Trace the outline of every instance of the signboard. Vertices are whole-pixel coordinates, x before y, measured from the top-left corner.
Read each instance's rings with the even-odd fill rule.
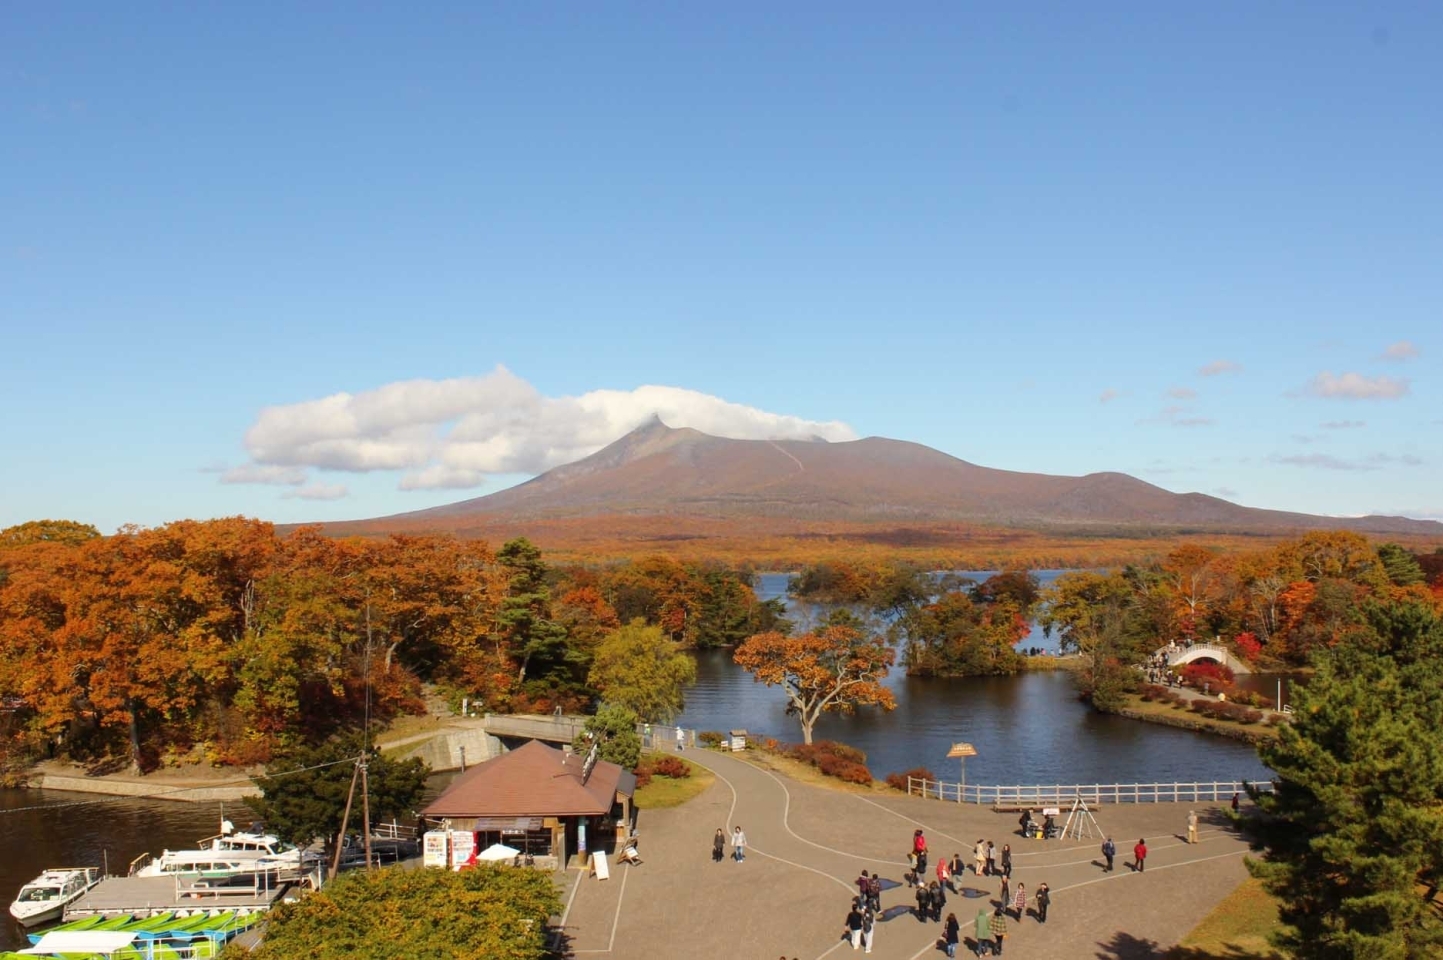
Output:
[[[956,743],[952,746],[947,755],[950,758],[964,758],[978,755],[976,749],[971,743]]]
[[[592,866],[595,876],[600,880],[605,880],[609,879],[609,865],[605,851],[597,851],[592,858]]]
[[[423,865],[427,867],[444,868],[448,865],[448,852],[447,833],[443,831],[431,831],[424,834],[423,841]]]
[[[458,869],[470,860],[475,850],[475,835],[469,831],[451,831],[450,836],[451,854],[450,861],[452,869]]]

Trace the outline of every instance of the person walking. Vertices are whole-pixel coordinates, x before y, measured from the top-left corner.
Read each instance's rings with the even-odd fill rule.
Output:
[[[1101,852],[1105,860],[1104,872],[1109,873],[1114,871],[1114,859],[1116,855],[1116,846],[1112,839],[1113,838],[1107,837],[1102,845]]]
[[[739,863],[744,862],[745,857],[746,837],[739,825],[734,827],[732,838],[733,854],[735,862]]]
[[[723,860],[725,851],[726,839],[724,832],[722,828],[717,828],[713,839],[712,852],[713,861],[718,863]]]
[[[919,878],[917,874],[917,855],[915,850],[909,850],[907,855],[908,867],[908,871],[903,877],[909,887],[916,885]]]
[[[863,918],[859,901],[855,898],[846,919],[846,927],[851,944],[854,950],[860,948],[863,923]]]
[[[952,882],[949,861],[944,857],[940,857],[936,869],[936,875],[939,885],[943,887],[952,887]]]
[[[868,899],[871,910],[875,913],[880,913],[881,909],[880,899],[882,890],[881,881],[879,875],[874,872],[869,880],[868,889]]]
[[[928,884],[929,898],[928,902],[930,919],[940,922],[942,918],[942,911],[946,901],[945,892],[935,880]]]
[[[1008,931],[1005,910],[999,906],[994,912],[990,919],[991,932],[994,942],[994,951],[996,955],[1002,956],[1004,943]]]
[[[1194,810],[1189,810],[1187,817],[1187,841],[1190,845],[1199,843],[1198,836],[1198,816]]]
[[[1139,873],[1144,872],[1145,864],[1145,860],[1148,852],[1146,846],[1145,839],[1140,839],[1134,848],[1135,861],[1134,870]]]
[[[1024,919],[1027,900],[1025,886],[1023,883],[1019,882],[1014,895],[1014,905],[1019,923]]]
[[[916,888],[915,898],[916,902],[916,912],[919,922],[926,922],[930,909],[930,896],[929,891],[925,883],[919,882]]]
[[[974,847],[973,855],[975,872],[975,876],[982,876],[985,868],[986,860],[986,850],[984,841],[979,839]]]
[[[917,868],[919,876],[919,882],[925,874],[927,867],[927,843],[923,832],[920,828],[914,832],[913,849],[917,856]]]
[[[965,874],[965,865],[960,853],[954,853],[950,865],[950,871],[954,877]]]
[[[977,944],[977,956],[981,957],[989,954],[991,946],[991,914],[983,906],[978,912],[975,921],[974,933]]]
[[[1010,878],[1012,870],[1012,853],[1010,848],[1010,844],[1004,844],[1001,853],[1001,867],[1004,876]]]
[[[855,882],[858,888],[860,897],[865,901],[867,899],[870,883],[870,877],[868,871],[863,870]]]
[[[1001,886],[999,901],[1001,906],[1005,908],[1011,903],[1011,895],[1010,878],[1004,875]]]
[[[1048,910],[1050,903],[1050,889],[1045,882],[1040,884],[1035,895],[1036,909],[1039,923],[1046,923]]]
[[[997,849],[992,841],[988,840],[986,847],[987,867],[989,875],[996,876],[999,872],[997,864]]]
[[[863,911],[862,924],[862,942],[865,953],[871,953],[875,935],[876,917],[874,910],[869,907]]]
[[[676,729],[676,748],[678,753],[683,752],[686,738],[684,729],[679,726]]]
[[[949,913],[945,922],[943,938],[947,956],[955,959],[958,944],[960,940],[960,925],[954,913]]]
[[[1239,795],[1236,791],[1231,798],[1231,810],[1235,815],[1239,813],[1240,805]]]

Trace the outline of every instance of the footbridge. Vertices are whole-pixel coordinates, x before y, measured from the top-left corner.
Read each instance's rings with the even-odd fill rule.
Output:
[[[1214,644],[1193,644],[1188,646],[1163,647],[1156,652],[1165,658],[1169,666],[1177,667],[1200,660],[1209,660],[1227,667],[1235,674],[1247,674],[1252,672],[1250,666],[1222,645]]]

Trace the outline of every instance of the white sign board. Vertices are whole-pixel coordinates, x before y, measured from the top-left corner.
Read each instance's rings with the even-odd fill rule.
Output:
[[[605,880],[609,879],[609,865],[605,851],[596,851],[592,856],[592,866],[596,877],[600,880]]]
[[[431,831],[424,834],[423,841],[423,863],[424,867],[445,868],[448,864],[448,852],[447,833],[443,831]]]
[[[452,869],[458,869],[470,860],[475,848],[475,835],[469,831],[452,831],[450,834],[451,854],[450,860]]]

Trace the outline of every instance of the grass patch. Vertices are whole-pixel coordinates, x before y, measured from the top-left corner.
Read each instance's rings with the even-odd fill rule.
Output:
[[[1077,656],[1059,656],[1047,654],[1024,657],[1020,672],[1047,672],[1060,670],[1074,672],[1080,671],[1085,664],[1084,658]]]
[[[1279,735],[1278,728],[1264,723],[1247,724],[1205,716],[1184,708],[1175,708],[1170,704],[1157,701],[1147,702],[1136,696],[1131,696],[1119,713],[1144,721],[1152,721],[1189,729],[1215,732],[1256,743],[1270,741]]]
[[[1165,954],[1167,960],[1239,960],[1252,957],[1258,960],[1290,960],[1290,956],[1273,947],[1269,941],[1269,935],[1280,928],[1278,901],[1266,892],[1258,880],[1251,878],[1244,881],[1174,948]]]
[[[690,800],[704,792],[715,781],[715,776],[709,769],[679,757],[692,773],[687,777],[677,779],[655,776],[647,786],[638,788],[632,804],[638,809],[657,809],[677,806]],[[655,753],[646,755],[642,759],[677,755]]]

